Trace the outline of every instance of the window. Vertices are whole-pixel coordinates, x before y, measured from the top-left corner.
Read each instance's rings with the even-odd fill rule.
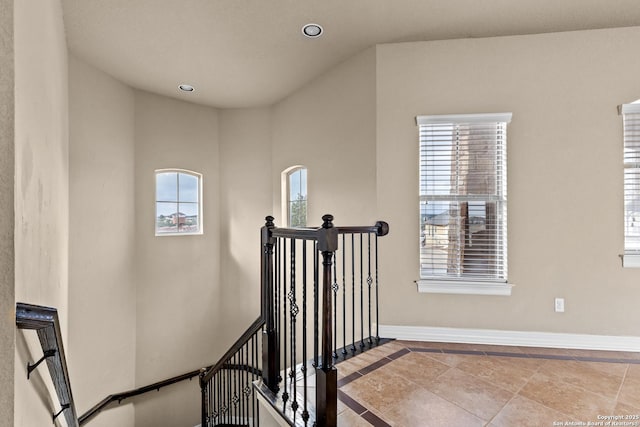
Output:
[[[623,117],[624,165],[624,245],[623,266],[628,267],[640,267],[640,103],[621,105],[621,113]]]
[[[307,169],[303,166],[296,166],[286,169],[282,174],[283,202],[283,215],[287,220],[287,227],[306,227],[307,223]]]
[[[511,119],[511,113],[496,114],[451,115],[443,116],[417,116],[420,147],[419,211],[420,217],[420,271],[419,290],[424,292],[510,295],[511,286],[507,284],[507,219],[506,128]]]
[[[172,235],[198,234],[202,233],[201,189],[202,176],[195,172],[173,169],[156,170],[156,223],[155,230],[157,236]]]

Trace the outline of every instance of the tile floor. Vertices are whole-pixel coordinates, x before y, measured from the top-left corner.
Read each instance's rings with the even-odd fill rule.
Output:
[[[338,422],[339,427],[382,426],[415,427],[531,426],[535,427],[558,426],[640,426],[640,353],[472,345],[399,341],[393,341],[338,364],[339,385]]]

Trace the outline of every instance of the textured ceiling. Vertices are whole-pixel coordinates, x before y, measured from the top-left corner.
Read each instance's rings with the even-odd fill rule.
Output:
[[[640,2],[636,0],[63,0],[64,16],[69,48],[72,53],[133,87],[221,108],[234,108],[269,105],[283,98],[340,62],[371,46],[380,43],[527,34],[640,25]],[[323,25],[325,33],[319,40],[302,37],[301,27],[310,21]],[[181,83],[189,83],[197,88],[193,93],[181,93],[176,87]]]

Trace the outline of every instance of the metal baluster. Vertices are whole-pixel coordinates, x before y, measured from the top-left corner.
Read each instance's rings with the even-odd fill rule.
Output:
[[[253,413],[254,427],[259,426],[259,404],[257,398],[255,394],[255,390],[252,390],[252,394],[253,406],[254,410]],[[259,347],[256,341],[254,348],[254,355],[253,353],[254,361],[254,366],[259,367],[260,359],[258,351]],[[258,374],[254,374],[254,380],[258,378]]]
[[[375,242],[375,291],[376,299],[375,297],[376,311],[376,344],[378,344],[380,340],[379,331],[379,306],[378,289],[379,281],[378,258],[378,241],[379,237],[376,233]]]
[[[356,351],[355,342],[355,297],[356,299],[355,292],[355,237],[353,233],[351,236],[351,252],[352,286],[352,314],[351,312],[352,320],[352,337],[351,350],[354,355]]]
[[[219,386],[218,388],[219,380],[219,373],[215,373],[211,380],[212,384],[213,402],[213,410],[209,411],[211,425],[215,425],[215,419],[218,414],[220,409],[219,400]],[[209,424],[206,425],[209,426]]]
[[[255,398],[254,394],[253,383],[256,379],[255,371],[259,368],[255,363],[254,358],[254,337],[251,338],[251,343],[248,348],[248,361],[250,361],[251,370],[249,374],[249,382],[247,385],[249,388],[249,397],[250,401],[249,404],[249,408],[250,418],[253,419],[255,412],[253,406]],[[253,424],[255,425],[255,421]]]
[[[244,354],[243,358],[245,366],[245,378],[243,390],[244,397],[245,419],[244,423],[248,426],[249,412],[250,414],[249,407],[249,400],[250,396],[249,394],[250,390],[249,385],[250,384],[249,377],[249,356],[248,352],[249,350],[249,346],[248,341],[243,348]]]
[[[277,357],[278,363],[278,367],[280,367],[280,359],[279,346],[281,331],[280,306],[281,284],[281,275],[280,266],[281,252],[280,248],[282,244],[282,239],[276,239],[277,250],[276,265],[275,271],[276,277],[276,294],[275,299],[276,323],[277,337],[276,342],[278,342],[278,353]],[[278,384],[281,380],[280,374],[278,371]]]
[[[226,392],[224,388],[225,379],[224,374],[224,369],[221,369],[218,374],[219,379],[218,380],[218,392],[219,398],[218,396],[219,401],[218,412],[218,419],[217,423],[223,423],[226,416],[225,413],[225,406]]]
[[[214,416],[215,421],[212,422],[211,425],[215,425],[221,421],[222,417],[222,389],[220,386],[220,377],[223,371],[219,371],[215,376],[216,381],[214,385],[215,387],[215,392],[217,404],[216,405],[216,410],[214,411],[215,417]]]
[[[318,320],[319,305],[318,296],[319,273],[318,258],[319,256],[317,246],[317,241],[314,241],[313,245],[314,245],[313,251],[314,253],[314,282],[313,289],[314,311],[314,362],[313,366],[318,368],[319,364],[319,356],[318,343],[319,339]]]
[[[214,375],[212,386],[212,392],[214,396],[213,404],[214,408],[213,412],[211,412],[211,416],[208,425],[213,426],[219,422],[221,414],[221,395],[220,380],[221,382],[220,371]]]
[[[344,233],[342,236],[342,279],[343,301],[342,300],[343,312],[343,348],[342,350],[343,358],[345,358],[347,354],[347,348],[346,325],[347,321],[346,314],[346,299],[347,301],[346,292],[346,238]]]
[[[240,349],[237,354],[237,367],[234,372],[236,377],[237,387],[237,399],[238,417],[236,420],[237,423],[243,420],[242,411],[242,365],[242,354]]]
[[[296,239],[292,239],[291,246],[291,259],[290,290],[291,331],[291,366],[289,376],[290,374],[292,388],[293,400],[291,406],[294,412],[295,413],[298,408],[296,388],[296,319],[299,309],[296,302],[296,252],[297,250]]]
[[[227,395],[226,386],[226,369],[221,369],[219,373],[219,385],[218,383],[219,388],[220,404],[218,416],[219,423],[223,423],[227,416],[227,407],[226,402],[227,398],[226,393]]]
[[[282,270],[283,294],[282,292],[283,308],[282,316],[283,330],[283,349],[284,367],[283,365],[284,378],[282,399],[285,405],[285,407],[289,397],[287,386],[287,374],[286,376],[287,368],[287,343],[288,339],[287,334],[287,304],[286,289],[287,279],[286,268],[287,240],[283,238]]]
[[[207,384],[203,385],[202,382],[204,375],[201,371],[200,377],[201,383],[201,413],[200,418],[201,422],[201,426],[207,427],[207,416],[208,410],[207,406],[208,398],[206,394],[207,392]]]
[[[217,374],[214,374],[209,383],[211,387],[211,406],[208,412],[208,418],[209,420],[206,425],[207,427],[211,424],[213,424],[212,420],[213,420],[214,416],[217,412],[218,408],[217,403]]]
[[[213,414],[214,414],[216,410],[215,401],[215,383],[213,382],[213,378],[211,378],[211,380],[207,386],[208,388],[209,386],[209,410],[207,426],[212,425],[213,425]]]
[[[243,366],[243,371],[241,371],[241,377],[244,381],[241,381],[242,387],[241,391],[243,410],[243,425],[246,425],[248,421],[248,396],[246,391],[248,384],[248,364],[249,366],[247,349],[248,343],[245,343],[242,348],[241,358]]]
[[[368,274],[367,278],[368,290],[368,311],[369,331],[369,335],[368,339],[369,347],[373,346],[372,345],[372,321],[371,314],[372,316],[371,307],[371,288],[372,284],[371,267],[371,233],[367,233],[368,239],[367,249],[368,259]]]
[[[302,296],[303,300],[302,304],[303,308],[303,319],[302,334],[303,338],[302,349],[302,365],[301,369],[303,376],[304,407],[302,414],[302,418],[305,423],[305,425],[309,418],[307,400],[308,402],[307,385],[307,243],[305,240],[303,243],[303,277]]]
[[[236,352],[232,358],[232,368],[230,371],[233,376],[232,378],[234,391],[233,394],[233,398],[234,412],[233,421],[236,425],[238,423],[240,418],[239,409],[240,409],[239,404],[240,401],[239,396],[239,386],[238,382],[239,378],[238,371],[239,361],[238,352]]]
[[[337,348],[337,335],[338,337],[337,328],[338,321],[337,312],[337,306],[338,302],[337,296],[339,288],[337,281],[337,255],[334,251],[333,258],[333,281],[332,288],[334,295],[333,302],[334,320],[333,347],[333,351],[332,355],[334,359],[338,359]]]
[[[251,412],[249,409],[249,393],[252,389],[248,387],[251,383],[249,380],[249,342],[249,341],[242,347],[244,364],[244,387],[242,388],[242,392],[244,395],[244,423],[249,426],[249,413]]]
[[[251,385],[251,406],[252,412],[251,410],[252,423],[253,427],[256,427],[256,413],[255,409],[256,399],[254,395],[253,396],[254,391]],[[257,368],[256,359],[255,340],[255,336],[251,338],[251,365],[253,368]],[[253,375],[252,378],[252,383],[256,380],[255,371],[252,370]]]
[[[207,393],[207,389],[208,383],[203,386],[201,381],[201,402],[202,406],[201,411],[201,425],[205,427],[207,427],[207,422],[206,424],[208,411],[207,404],[208,398],[206,394]],[[204,378],[204,375],[201,371],[200,377],[200,381]]]
[[[232,414],[233,410],[232,405],[232,395],[233,381],[231,377],[231,371],[228,367],[225,370],[227,382],[227,400],[226,404],[227,410],[226,412],[227,416],[227,423],[233,423]],[[228,365],[228,360],[227,363]]]
[[[359,253],[360,263],[360,315],[361,324],[360,322],[361,337],[360,348],[362,352],[365,346],[364,341],[364,297],[363,280],[364,282],[363,275],[364,277],[363,270],[363,236],[360,232],[360,249]]]
[[[242,371],[238,369],[242,366],[241,357],[241,353],[239,350],[236,354],[236,370],[235,368],[234,373],[236,380],[237,387],[236,394],[236,398],[237,416],[235,422],[240,423],[243,418],[242,415],[242,397],[241,399],[242,393],[241,380],[242,378],[241,373]]]

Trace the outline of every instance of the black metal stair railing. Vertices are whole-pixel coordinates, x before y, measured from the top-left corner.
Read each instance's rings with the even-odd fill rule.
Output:
[[[264,324],[262,316],[254,322],[219,360],[216,364],[207,369],[203,369],[200,375],[200,384],[202,396],[202,427],[223,426],[229,425],[254,427],[259,425],[259,409],[253,385],[262,375],[261,337]]]
[[[43,348],[43,358],[27,367],[28,376],[42,362],[47,360],[60,402],[59,412],[51,414],[54,420],[63,413],[69,426],[83,425],[113,402],[125,400],[199,375],[202,395],[202,427],[225,426],[259,426],[258,393],[292,426],[319,426],[335,427],[337,422],[337,373],[335,363],[371,348],[381,342],[378,331],[379,283],[378,260],[378,238],[388,234],[389,228],[385,222],[363,227],[334,227],[332,215],[324,215],[321,228],[276,228],[270,216],[262,229],[261,284],[261,314],[215,365],[164,380],[137,389],[110,395],[78,418],[73,402],[56,309],[17,303],[16,324],[20,329],[36,329]]]
[[[258,389],[291,426],[335,426],[337,422],[337,373],[334,363],[377,345],[380,341],[378,326],[379,275],[378,270],[378,238],[388,234],[388,225],[383,222],[364,227],[334,227],[332,215],[324,215],[322,228],[275,228],[272,217],[268,217],[262,232],[263,257],[262,262],[262,289],[265,330],[263,340],[263,380]],[[308,395],[315,389],[315,396]]]

